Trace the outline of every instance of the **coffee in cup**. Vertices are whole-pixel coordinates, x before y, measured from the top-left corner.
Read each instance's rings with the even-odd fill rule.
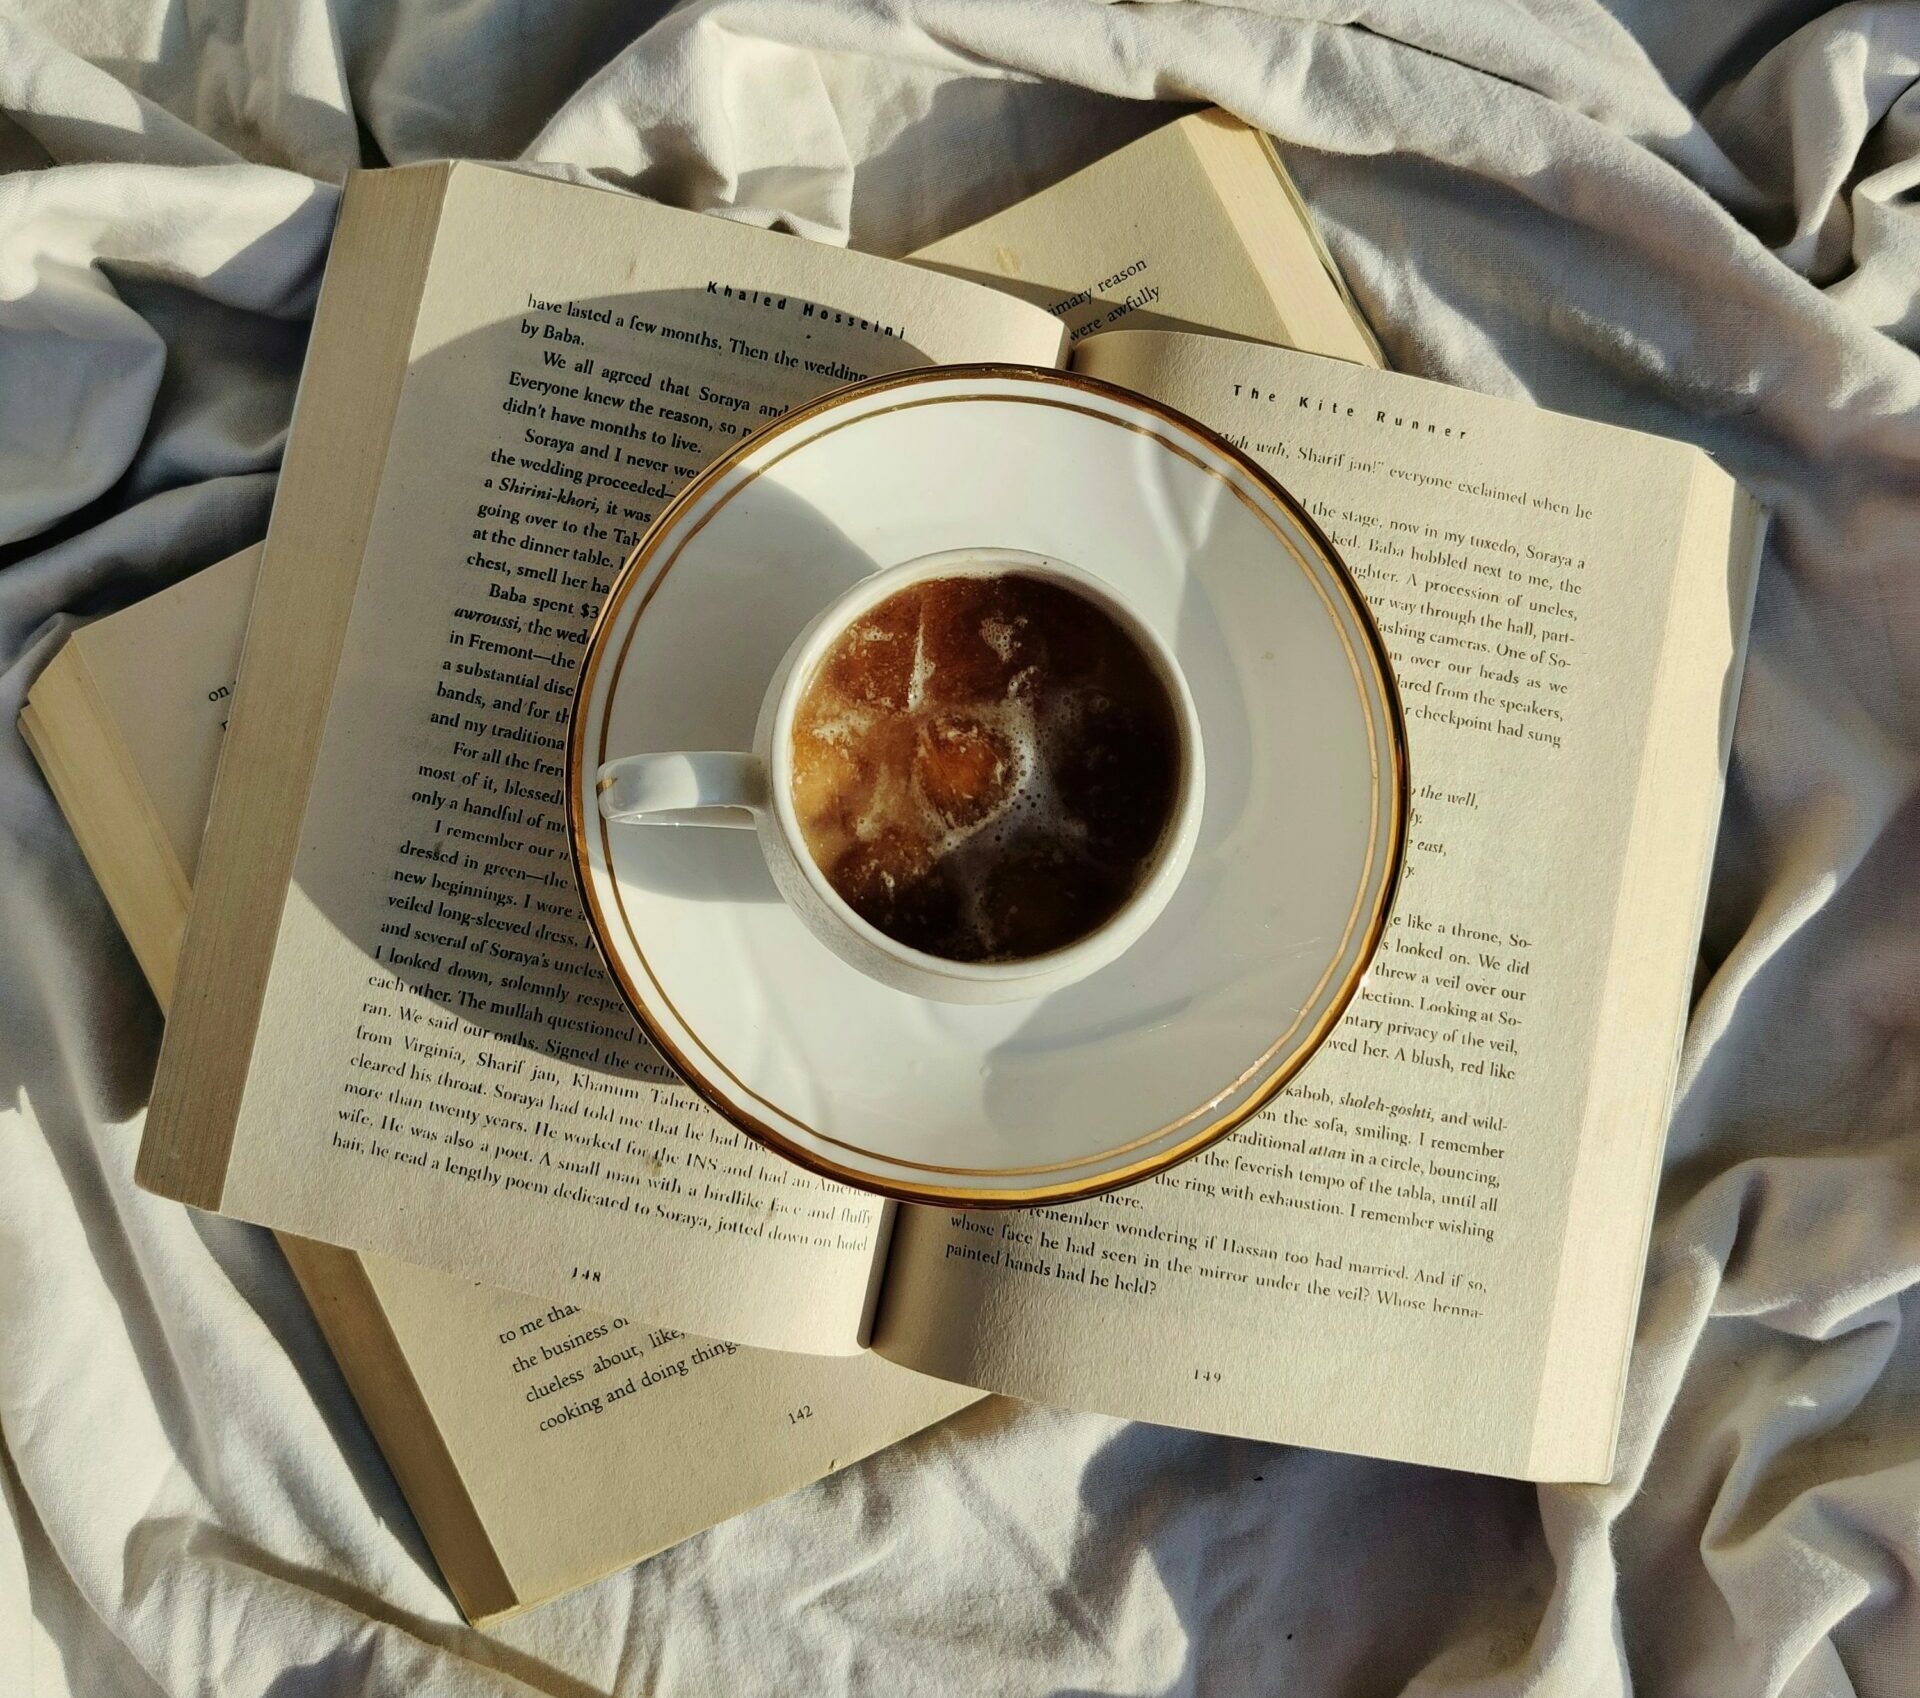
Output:
[[[791,798],[805,848],[836,894],[860,917],[902,945],[959,962],[1016,961],[1064,949],[1096,930],[1122,908],[1151,871],[1177,811],[1183,744],[1175,704],[1158,667],[1113,614],[1062,580],[1017,571],[934,577],[910,583],[852,617],[826,647],[801,693],[792,721]]]
[[[609,823],[752,828],[777,891],[801,923],[845,962],[898,991],[955,1004],[1003,1003],[1062,991],[1115,960],[1155,923],[1184,876],[1200,832],[1206,781],[1198,713],[1174,652],[1151,623],[1095,575],[1061,560],[996,545],[938,551],[880,569],[846,589],[797,634],[768,682],[750,749],[641,752],[600,763],[594,781],[600,816]]]

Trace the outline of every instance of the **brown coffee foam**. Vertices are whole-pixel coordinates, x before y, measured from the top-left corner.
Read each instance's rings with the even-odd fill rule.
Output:
[[[861,916],[902,943],[953,959],[976,961],[1022,958],[1062,947],[1097,927],[1123,904],[1144,877],[1173,811],[1180,759],[1174,705],[1150,658],[1107,610],[1053,580],[1019,573],[937,579],[906,587],[848,623],[807,683],[795,720],[793,799],[808,849],[834,889]]]

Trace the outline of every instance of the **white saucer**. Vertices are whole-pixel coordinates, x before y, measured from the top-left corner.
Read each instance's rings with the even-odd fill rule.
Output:
[[[589,642],[570,734],[568,792],[574,854],[592,927],[617,983],[658,1048],[725,1118],[782,1154],[849,1184],[905,1199],[971,1205],[1059,1202],[1144,1177],[1194,1152],[1252,1114],[1306,1061],[1356,991],[1387,921],[1409,817],[1404,725],[1380,637],[1343,564],[1297,504],[1248,460],[1200,426],[1139,396],[1070,374],[1011,367],[950,367],[862,383],[784,417],[713,465],[657,517],[611,592]],[[654,749],[748,749],[765,686],[794,634],[837,593],[877,567],[941,550],[985,544],[1061,558],[1108,579],[1173,645],[1199,708],[1208,775],[1204,824],[1190,868],[1165,913],[1121,959],[1061,993],[997,1008],[932,1004],[887,989],[835,958],[778,898],[754,833],[695,826],[606,825],[592,789],[601,761]]]

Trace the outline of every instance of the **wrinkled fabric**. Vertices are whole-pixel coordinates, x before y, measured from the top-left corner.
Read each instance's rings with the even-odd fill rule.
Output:
[[[1920,8],[1724,0],[1366,0],[1097,6],[1084,0],[703,0],[668,13],[589,1],[7,0],[0,16],[0,1294],[0,1691],[35,1694],[1020,1692],[1079,1693],[1902,1695],[1920,1690],[1920,1343],[1906,1331],[1920,1259],[1920,359]],[[262,535],[340,178],[350,166],[453,154],[509,159],[829,241],[896,253],[995,209],[1202,99],[1275,132],[1395,365],[1704,444],[1775,509],[1614,1482],[1548,1489],[1044,1411],[970,1415],[487,1635],[464,1628],[271,1240],[136,1193],[129,1177],[160,1019],[12,722],[27,684],[73,623],[126,604]]]

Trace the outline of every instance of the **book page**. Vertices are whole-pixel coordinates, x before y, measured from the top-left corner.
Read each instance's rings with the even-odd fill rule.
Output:
[[[979,1393],[899,1368],[869,1353],[832,1359],[752,1348],[479,1286],[371,1256],[366,1271],[516,1594],[529,1603],[595,1578],[849,1464],[978,1400]]]
[[[1395,916],[1362,993],[1294,1084],[1243,1128],[1187,1163],[1137,1187],[1077,1205],[1000,1216],[902,1210],[875,1345],[896,1360],[1022,1397],[1273,1439],[1512,1473],[1526,1473],[1576,1157],[1593,1104],[1659,1099],[1631,1131],[1658,1139],[1665,1095],[1640,1083],[1670,1077],[1687,969],[1635,985],[1637,1021],[1596,1051],[1677,567],[1688,555],[1689,495],[1700,480],[1733,487],[1695,450],[1388,373],[1210,338],[1128,332],[1083,343],[1075,363],[1207,420],[1269,467],[1329,532],[1368,595],[1393,657],[1408,722],[1415,814]],[[1663,731],[1718,758],[1729,610],[1724,529],[1719,553],[1720,667],[1705,647],[1691,695],[1668,695]],[[1712,824],[1670,847],[1667,874],[1697,896]],[[1600,1162],[1582,1179],[1638,1195],[1644,1174]],[[1610,1396],[1609,1360],[1569,1365]],[[1639,1255],[1645,1216],[1637,1211],[1615,1254]],[[1602,1474],[1606,1451],[1588,1450],[1578,1466]]]
[[[1261,135],[1223,112],[1198,113],[1161,128],[1006,210],[920,250],[915,260],[1006,289],[1062,317],[1073,342],[1115,328],[1186,328],[1242,337],[1379,365],[1379,351],[1345,294],[1304,209]]]
[[[471,165],[452,167],[274,953],[221,1202],[222,1210],[346,1247],[396,1254],[458,1275],[756,1344],[825,1352],[856,1350],[888,1216],[878,1202],[788,1166],[737,1135],[678,1084],[645,1045],[590,946],[570,867],[562,777],[568,706],[581,643],[616,569],[654,511],[715,453],[803,398],[874,373],[963,358],[1052,362],[1060,326],[1028,305],[941,276],[600,192]]]

